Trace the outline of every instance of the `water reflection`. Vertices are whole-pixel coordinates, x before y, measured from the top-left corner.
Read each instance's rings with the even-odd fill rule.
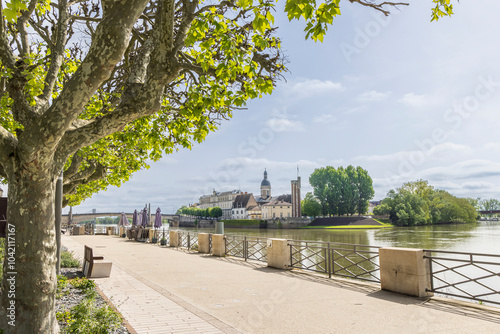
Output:
[[[282,238],[289,239],[344,243],[377,246],[418,248],[483,253],[500,253],[500,222],[480,222],[472,224],[439,225],[371,230],[298,229],[291,230],[241,229],[225,229],[225,234],[230,234],[268,238]],[[198,232],[214,233],[213,229],[199,229]]]

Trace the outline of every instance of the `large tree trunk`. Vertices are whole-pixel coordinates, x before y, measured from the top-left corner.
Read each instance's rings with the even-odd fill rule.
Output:
[[[56,260],[56,245],[54,223],[54,204],[56,175],[50,175],[51,168],[39,168],[37,173],[33,173],[33,169],[28,170],[22,167],[17,168],[14,177],[9,178],[8,207],[7,218],[8,222],[6,244],[7,253],[4,263],[4,276],[2,282],[2,309],[6,311],[7,315],[2,315],[1,324],[6,333],[58,333],[58,325],[55,316],[55,293],[57,281],[55,264]]]

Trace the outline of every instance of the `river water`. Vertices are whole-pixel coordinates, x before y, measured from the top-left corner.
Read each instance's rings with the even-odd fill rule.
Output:
[[[410,227],[399,227],[380,229],[357,230],[323,229],[294,229],[290,230],[282,229],[275,230],[271,229],[225,229],[225,234],[271,238],[278,238],[311,241],[335,242],[376,246],[418,248],[427,249],[479,253],[485,253],[500,254],[500,222],[496,221],[487,222],[483,221],[471,224],[453,224]],[[214,233],[214,229],[181,229],[185,230]]]

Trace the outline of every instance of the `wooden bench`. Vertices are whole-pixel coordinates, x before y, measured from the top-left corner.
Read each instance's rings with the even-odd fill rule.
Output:
[[[85,245],[84,248],[84,255],[83,272],[86,277],[91,278],[102,278],[109,277],[111,272],[112,262],[106,260],[101,256],[94,256],[92,248]]]

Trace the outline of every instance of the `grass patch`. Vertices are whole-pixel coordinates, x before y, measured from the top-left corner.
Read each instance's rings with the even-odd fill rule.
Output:
[[[390,219],[386,218],[382,219],[377,219],[371,218],[374,220],[386,226],[395,226],[391,223]]]
[[[308,229],[376,229],[387,228],[393,226],[385,225],[343,225],[341,226],[309,226],[301,227],[299,228]]]

